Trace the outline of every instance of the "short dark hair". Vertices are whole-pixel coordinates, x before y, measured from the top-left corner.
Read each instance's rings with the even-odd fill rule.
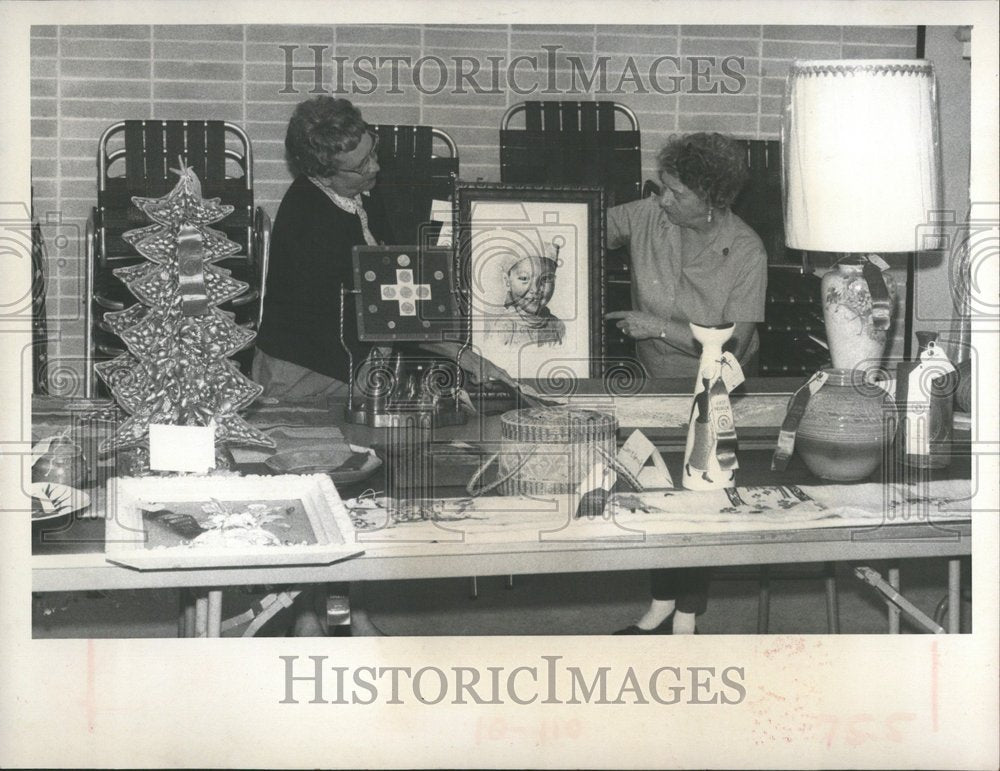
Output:
[[[286,157],[294,173],[321,177],[333,175],[339,169],[334,156],[354,149],[369,129],[360,112],[349,100],[323,96],[318,96],[298,104],[289,122],[285,140]]]
[[[658,172],[668,172],[712,206],[726,208],[735,200],[748,178],[748,173],[745,152],[734,140],[719,133],[697,133],[684,136],[672,137],[657,155]]]

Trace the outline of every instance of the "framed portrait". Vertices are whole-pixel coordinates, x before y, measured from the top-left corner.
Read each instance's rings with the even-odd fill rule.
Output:
[[[457,238],[456,269],[466,330],[473,348],[516,378],[551,382],[600,376],[605,346],[603,316],[605,304],[604,279],[605,210],[603,189],[596,187],[573,187],[459,182],[456,186],[454,232]]]
[[[325,564],[361,554],[348,513],[334,485],[325,474],[270,476],[206,476],[113,478],[108,481],[108,517],[105,528],[105,556],[108,561],[142,570],[310,564]]]

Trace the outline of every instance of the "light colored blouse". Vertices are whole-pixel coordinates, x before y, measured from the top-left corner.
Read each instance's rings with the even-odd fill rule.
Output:
[[[610,208],[607,215],[608,248],[630,247],[633,309],[647,312],[665,320],[671,319],[705,325],[745,322],[764,321],[767,275],[767,257],[762,242],[755,232],[735,214],[726,212],[712,241],[696,252],[685,246],[684,228],[671,222],[653,197]],[[658,339],[637,342],[637,355],[652,377],[692,378],[697,374],[698,359]],[[756,331],[744,357],[743,364],[758,350],[759,343]]]

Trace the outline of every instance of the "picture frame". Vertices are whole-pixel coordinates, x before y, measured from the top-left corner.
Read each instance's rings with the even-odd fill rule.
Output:
[[[355,246],[352,251],[355,282],[355,311],[359,340],[363,342],[386,343],[428,341],[440,341],[453,334],[460,321],[454,288],[452,250],[446,246],[377,246]]]
[[[113,478],[107,482],[108,517],[105,528],[105,557],[108,562],[143,570],[250,567],[303,564],[327,564],[361,554],[348,513],[332,481],[324,474],[306,475],[256,476],[200,476]]]
[[[604,267],[606,215],[604,190],[600,187],[533,185],[458,181],[455,189],[453,232],[456,238],[456,273],[466,337],[474,350],[518,379],[553,382],[601,376],[606,343],[603,317],[606,305]]]

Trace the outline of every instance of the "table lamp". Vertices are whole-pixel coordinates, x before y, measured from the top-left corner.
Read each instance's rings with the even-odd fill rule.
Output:
[[[867,369],[877,366],[883,356],[895,298],[895,286],[879,253],[918,251],[918,234],[925,235],[941,200],[939,139],[935,79],[932,63],[922,60],[834,60],[794,62],[787,78],[782,127],[784,220],[787,245],[797,249],[843,253],[839,261],[823,280],[823,308],[833,367],[848,369]],[[906,332],[909,336],[913,302],[906,302]],[[911,258],[907,275],[910,293],[913,280]]]

